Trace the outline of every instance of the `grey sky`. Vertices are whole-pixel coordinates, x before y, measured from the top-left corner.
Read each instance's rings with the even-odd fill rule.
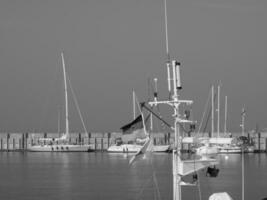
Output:
[[[63,103],[62,77],[60,52],[64,51],[67,70],[81,108],[88,131],[114,131],[132,118],[131,91],[135,87],[139,100],[147,100],[147,78],[159,77],[159,97],[166,98],[166,83],[164,17],[163,0],[81,0],[76,1],[66,0],[49,0],[45,1],[37,0],[33,1],[27,0],[1,0],[0,5],[0,92],[1,96],[0,107],[0,131],[57,131],[58,106]],[[267,0],[167,0],[170,49],[171,55],[179,60],[182,64],[182,81],[184,89],[181,97],[194,100],[194,118],[199,121],[202,114],[211,84],[217,85],[218,81],[222,81],[221,97],[222,109],[224,96],[228,95],[229,117],[229,131],[239,131],[241,109],[244,104],[247,108],[246,129],[253,129],[257,122],[261,128],[267,127],[267,114],[266,109],[267,95],[266,91],[267,81],[267,37]],[[83,130],[72,100],[70,104],[70,130]]]

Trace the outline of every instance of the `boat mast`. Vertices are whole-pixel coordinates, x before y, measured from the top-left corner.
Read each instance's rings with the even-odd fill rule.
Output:
[[[244,173],[244,144],[242,144],[242,200],[246,199],[245,198],[245,187],[244,185],[245,183],[244,178],[245,180]],[[244,126],[245,120],[245,114],[246,112],[244,107],[242,108],[241,119],[241,125],[240,125],[242,129],[242,136],[244,136],[245,124]]]
[[[137,118],[136,117],[136,113],[135,102],[135,93],[134,88],[132,92],[132,96],[133,110],[133,119]]]
[[[227,105],[228,101],[227,103],[228,100],[226,95],[225,97],[225,114],[224,127],[224,133],[226,136],[227,130],[227,108],[228,110]]]
[[[220,84],[219,82],[218,89],[218,97],[217,101],[218,99],[217,112],[217,139],[219,137],[220,131]]]
[[[64,84],[65,100],[65,124],[66,122],[65,126],[66,124],[65,130],[65,134],[66,138],[69,138],[69,127],[68,112],[68,102],[67,87],[66,73],[65,64],[63,52],[61,53],[62,61],[63,70],[64,80]]]
[[[212,91],[211,98],[211,102],[212,110],[211,113],[212,111],[211,116],[211,137],[213,137],[214,131],[214,87],[213,84],[211,89]]]

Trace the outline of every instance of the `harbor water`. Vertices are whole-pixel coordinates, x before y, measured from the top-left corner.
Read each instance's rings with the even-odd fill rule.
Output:
[[[129,166],[129,160],[132,154],[119,154],[102,152],[92,153],[53,153],[46,152],[42,153],[32,152],[0,152],[0,199],[19,200],[81,200],[126,200],[153,199],[172,200],[172,183],[171,164],[172,154],[162,153],[150,155],[143,159]],[[236,200],[241,199],[241,154],[230,154],[226,155],[219,155],[220,164],[216,167],[220,168],[219,176],[215,178],[207,177],[205,171],[200,171],[198,175],[200,183],[200,187],[188,186],[182,188],[182,199],[189,200],[198,200],[201,193],[201,200],[206,200],[212,193],[226,191]],[[267,196],[267,154],[245,154],[245,200],[260,200]],[[190,182],[191,176],[184,178]]]

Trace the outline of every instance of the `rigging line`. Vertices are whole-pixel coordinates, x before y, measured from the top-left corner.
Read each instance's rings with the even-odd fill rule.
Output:
[[[161,200],[161,197],[158,183],[157,179],[156,174],[153,163],[152,164],[152,160],[153,156],[150,160],[150,162],[153,174],[152,173],[153,178],[153,182],[156,188],[156,193],[159,199],[160,200]]]
[[[205,132],[207,128],[208,122],[210,118],[212,110],[212,108],[210,108],[208,114],[207,119],[203,130],[203,134]],[[213,100],[215,103],[216,96],[217,98],[217,93],[215,93],[214,96]]]
[[[145,188],[145,186],[147,186],[150,181],[153,177],[152,175],[148,178],[149,179],[145,181],[141,188],[140,192],[136,195],[136,199],[140,199],[141,196]]]
[[[202,196],[200,195],[202,195],[200,185],[200,179],[198,179],[198,183],[197,184],[199,196],[199,200],[202,200]],[[199,178],[199,174],[197,171],[196,173]]]
[[[161,197],[159,189],[158,181],[157,180],[155,171],[153,171],[153,183],[155,184],[156,190],[157,193],[156,193],[158,197],[159,200],[161,200]]]
[[[206,114],[207,108],[208,110],[208,106],[210,99],[211,91],[210,89],[208,96],[208,98],[205,105],[204,111],[202,116],[201,121],[199,125],[199,130],[198,128],[197,136],[200,132],[201,127],[202,129],[202,123],[203,125],[204,118]]]
[[[196,155],[194,155],[194,170],[197,175],[198,179],[197,180],[197,186],[198,190],[199,200],[202,200],[201,191],[200,185],[199,172],[197,171],[196,170],[195,166],[196,162],[195,164],[196,159]]]
[[[196,174],[198,178],[197,179],[197,184],[196,182],[198,189],[199,200],[202,200],[201,193],[200,183],[199,174],[197,170],[196,169],[196,161],[195,163],[196,159],[196,155],[194,155],[194,160],[193,158],[194,162],[194,171]]]
[[[79,116],[81,120],[84,130],[86,134],[88,133],[86,128],[85,125],[81,112],[79,107],[77,99],[71,84],[69,76],[67,76],[67,77],[71,91],[74,102],[76,107],[78,111]]]
[[[135,95],[135,99],[137,103],[139,111],[142,117],[143,128],[146,136],[150,136],[149,135],[146,130],[146,128],[145,119],[142,111],[140,105],[140,103],[139,103],[137,95]]]

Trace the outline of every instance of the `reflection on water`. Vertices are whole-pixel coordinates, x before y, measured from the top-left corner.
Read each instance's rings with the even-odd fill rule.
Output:
[[[91,153],[40,153],[0,152],[0,199],[15,199],[26,200],[45,199],[72,200],[70,199],[119,200],[156,199],[155,197],[163,199],[172,199],[172,189],[171,154],[153,154],[152,158],[147,158],[130,166],[129,161],[131,155],[125,154]],[[216,192],[227,191],[235,199],[241,199],[241,154],[229,154],[227,160],[225,155],[219,155],[220,165],[219,163],[220,172],[218,178],[210,178],[205,176],[205,171],[199,172],[200,180],[200,190],[203,200],[208,198],[211,193]],[[246,199],[261,199],[267,196],[266,184],[267,176],[267,158],[266,154],[245,154],[245,193]],[[183,199],[199,199],[199,191],[197,187],[183,187],[182,192]]]

